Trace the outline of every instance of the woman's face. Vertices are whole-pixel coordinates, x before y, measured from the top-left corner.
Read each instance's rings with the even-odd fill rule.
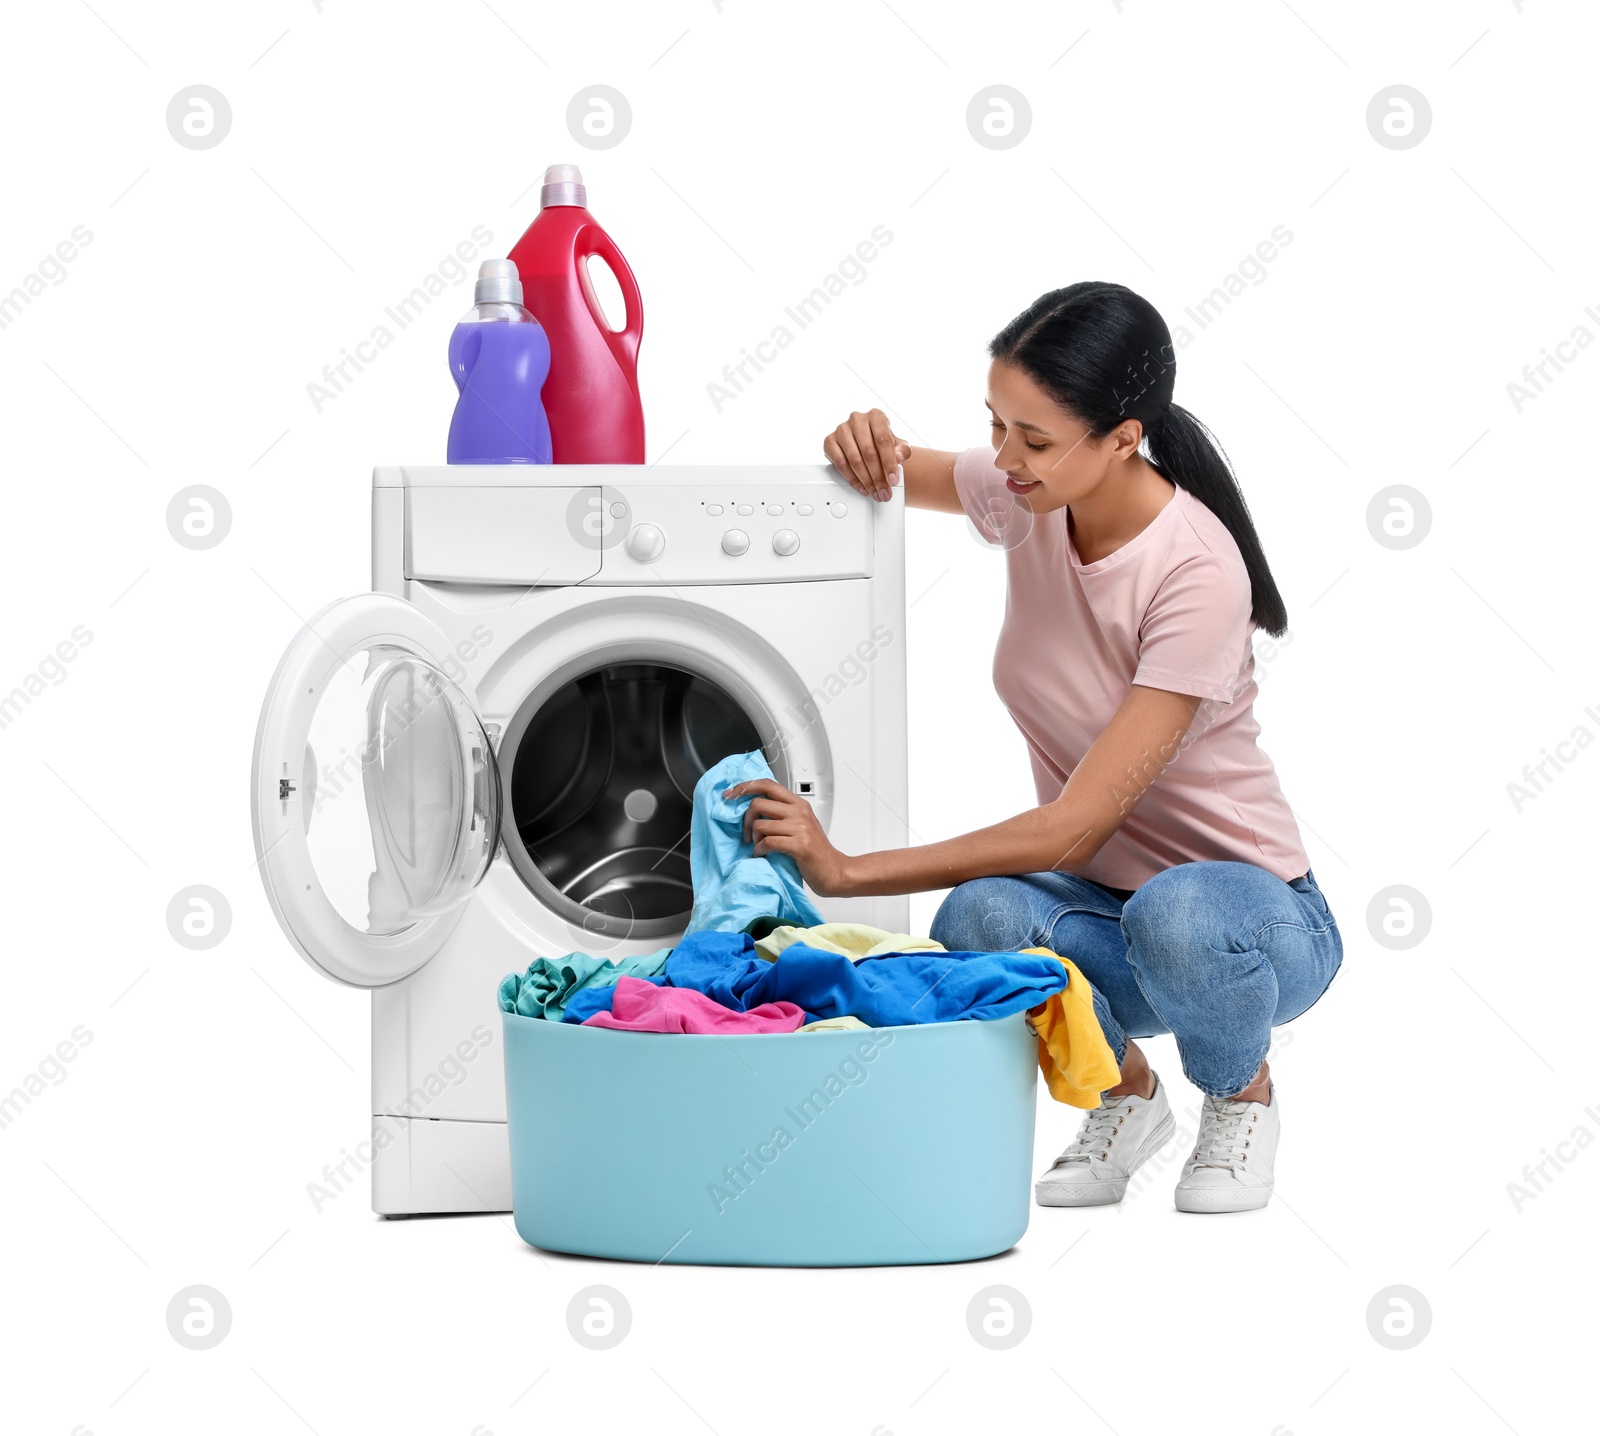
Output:
[[[1110,434],[1098,439],[1091,437],[1087,425],[1056,403],[1022,369],[996,359],[989,370],[987,405],[991,413],[996,465],[1008,474],[1007,485],[1034,513],[1046,513],[1086,498],[1100,485],[1115,461],[1137,451],[1142,428],[1135,420],[1126,421]]]

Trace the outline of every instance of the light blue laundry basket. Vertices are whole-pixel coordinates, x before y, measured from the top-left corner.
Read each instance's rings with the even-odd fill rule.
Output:
[[[619,1032],[503,1013],[514,1218],[518,1233],[533,1246],[566,1253],[650,1262],[802,1266],[914,1264],[974,1260],[1007,1250],[1021,1238],[1029,1221],[1037,1072],[1036,1041],[1022,1018],[803,1034],[713,1036]]]

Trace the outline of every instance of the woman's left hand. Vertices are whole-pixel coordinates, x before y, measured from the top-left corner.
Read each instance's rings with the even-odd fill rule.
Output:
[[[848,858],[829,842],[810,804],[773,779],[758,779],[730,786],[723,795],[731,800],[750,795],[752,799],[743,817],[744,839],[754,844],[755,857],[781,853],[794,858],[806,883],[820,896],[849,896],[847,869]]]

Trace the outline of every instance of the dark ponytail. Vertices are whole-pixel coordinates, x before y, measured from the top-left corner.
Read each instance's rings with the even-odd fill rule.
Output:
[[[1253,620],[1258,628],[1276,637],[1288,627],[1286,607],[1273,578],[1236,477],[1213,435],[1191,412],[1172,402],[1177,360],[1168,327],[1152,304],[1120,284],[1086,281],[1044,294],[996,335],[988,348],[992,358],[1018,367],[1100,439],[1130,417],[1142,423],[1148,460],[1158,473],[1202,502],[1225,525],[1237,544],[1251,582]]]

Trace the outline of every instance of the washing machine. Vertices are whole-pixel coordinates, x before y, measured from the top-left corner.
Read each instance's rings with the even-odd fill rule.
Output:
[[[868,502],[825,466],[509,466],[379,467],[372,483],[372,592],[328,604],[290,642],[263,703],[252,768],[252,812],[259,871],[282,931],[306,960],[335,981],[371,991],[372,1137],[352,1154],[343,1178],[369,1168],[373,1210],[386,1216],[511,1209],[497,985],[536,957],[580,952],[614,957],[658,951],[682,935],[692,903],[689,861],[690,800],[698,777],[726,754],[762,749],[778,779],[810,800],[831,839],[846,852],[898,846],[908,841],[903,501]],[[816,900],[825,917],[906,931],[909,901],[904,897]]]

